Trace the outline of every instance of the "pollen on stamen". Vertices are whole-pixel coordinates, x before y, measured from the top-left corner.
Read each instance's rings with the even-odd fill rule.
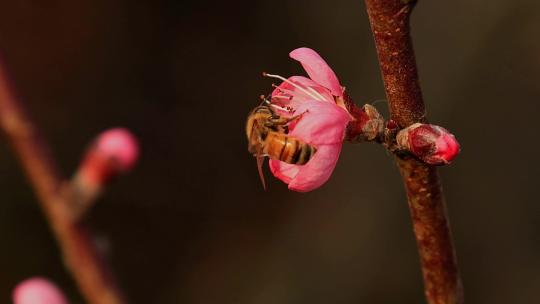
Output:
[[[270,104],[270,106],[283,111],[291,111],[285,107],[282,107],[276,104],[272,104],[274,103]]]
[[[314,93],[315,95],[319,97],[323,100],[324,100],[324,97],[318,92],[313,88],[308,86],[307,89]]]
[[[293,96],[279,95],[275,95],[271,97],[273,98],[272,99],[276,98],[280,99],[284,99],[291,100],[293,99]]]
[[[275,89],[279,91],[280,94],[289,95],[291,96],[290,100],[292,100],[293,99],[295,94],[297,94],[293,91],[288,89],[285,89],[274,84],[272,84],[272,85]],[[310,96],[316,100],[318,100],[311,95]],[[324,100],[325,99],[321,96],[322,99],[320,100]]]
[[[324,101],[324,99],[318,92],[315,96],[312,92],[310,92],[309,88],[306,88],[301,85],[294,82],[279,75],[270,74],[265,72],[263,72],[263,76],[266,77],[274,78],[279,79],[291,85],[309,96],[314,99],[320,101]]]

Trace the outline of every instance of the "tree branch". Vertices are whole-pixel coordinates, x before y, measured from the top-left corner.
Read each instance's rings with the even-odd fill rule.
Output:
[[[9,85],[5,71],[0,63],[0,126],[10,141],[32,185],[36,192],[42,208],[54,233],[63,254],[65,264],[75,279],[83,295],[89,303],[104,304],[114,304],[125,303],[113,280],[109,270],[100,256],[85,226],[76,220],[72,209],[74,197],[68,183],[60,176],[46,144],[42,139],[37,128],[26,113]]]
[[[442,189],[436,168],[406,156],[396,158],[405,185],[424,278],[425,294],[429,304],[456,304],[463,303],[462,288],[457,266]],[[424,103],[422,97],[409,27],[409,17],[416,1],[407,0],[365,0],[367,10],[376,46],[392,119],[402,128],[417,122],[426,122]]]

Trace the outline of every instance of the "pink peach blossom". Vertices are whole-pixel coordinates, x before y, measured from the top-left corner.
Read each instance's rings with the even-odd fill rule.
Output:
[[[13,291],[12,298],[14,304],[67,304],[68,302],[59,288],[57,287],[51,282],[44,278],[35,277],[26,280],[18,284]]]
[[[282,116],[302,115],[289,124],[289,135],[290,135],[316,147],[317,151],[306,165],[294,165],[272,159],[269,161],[271,171],[276,177],[288,184],[288,188],[300,192],[305,192],[313,190],[324,184],[330,177],[337,163],[345,134],[347,124],[351,121],[351,117],[345,108],[336,104],[336,99],[343,98],[343,89],[336,75],[324,60],[314,51],[308,48],[300,48],[290,52],[290,57],[300,62],[310,77],[294,76],[287,79],[276,75],[266,74],[267,76],[278,78],[284,81],[271,93],[271,103],[278,108],[286,109],[279,112]]]

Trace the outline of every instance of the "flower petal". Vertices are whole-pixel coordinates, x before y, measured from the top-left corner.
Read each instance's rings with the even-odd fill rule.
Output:
[[[276,177],[287,183],[290,190],[301,192],[307,192],[315,189],[323,185],[330,177],[337,163],[342,146],[340,142],[339,144],[327,145],[322,145],[318,147],[317,151],[309,162],[302,166],[289,164],[276,160],[271,160],[269,161],[271,171]]]
[[[290,135],[304,141],[317,147],[320,145],[341,144],[344,137],[346,127],[351,119],[350,115],[342,108],[334,104],[323,102],[308,100],[298,106],[295,110],[295,115],[302,115],[296,123],[289,125]]]
[[[331,93],[335,96],[343,96],[343,90],[335,73],[321,56],[313,50],[305,47],[293,50],[289,55],[292,58],[300,62],[305,70],[312,80],[330,90]]]
[[[289,164],[278,160],[270,159],[269,164],[270,169],[273,175],[284,182],[284,183],[289,184],[295,177],[298,173],[302,166]]]
[[[269,163],[272,174],[289,185],[289,189],[301,192],[305,192],[313,190],[319,187],[327,181],[331,175],[336,165],[341,149],[346,126],[350,120],[350,117],[346,111],[335,104],[311,100],[307,100],[296,109],[296,114],[302,115],[297,121],[289,126],[290,130],[289,135],[315,146],[318,149],[311,159],[304,165],[294,165],[271,159]]]

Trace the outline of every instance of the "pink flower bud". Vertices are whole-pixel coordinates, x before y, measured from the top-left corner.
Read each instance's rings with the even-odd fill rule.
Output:
[[[35,277],[26,280],[18,284],[13,291],[12,295],[13,303],[16,304],[67,304],[68,302],[59,288],[57,287],[51,282],[43,278]]]
[[[454,135],[447,130],[441,127],[436,125],[416,123],[402,130],[398,133],[396,138],[399,148],[409,151],[421,160],[430,165],[443,165],[448,164],[460,153],[460,146]]]
[[[81,179],[85,183],[93,187],[100,187],[108,182],[112,178],[117,175],[125,172],[131,169],[135,164],[139,154],[139,150],[136,138],[126,129],[122,128],[114,128],[101,133],[97,138],[88,151],[83,161],[77,174],[77,179]]]

